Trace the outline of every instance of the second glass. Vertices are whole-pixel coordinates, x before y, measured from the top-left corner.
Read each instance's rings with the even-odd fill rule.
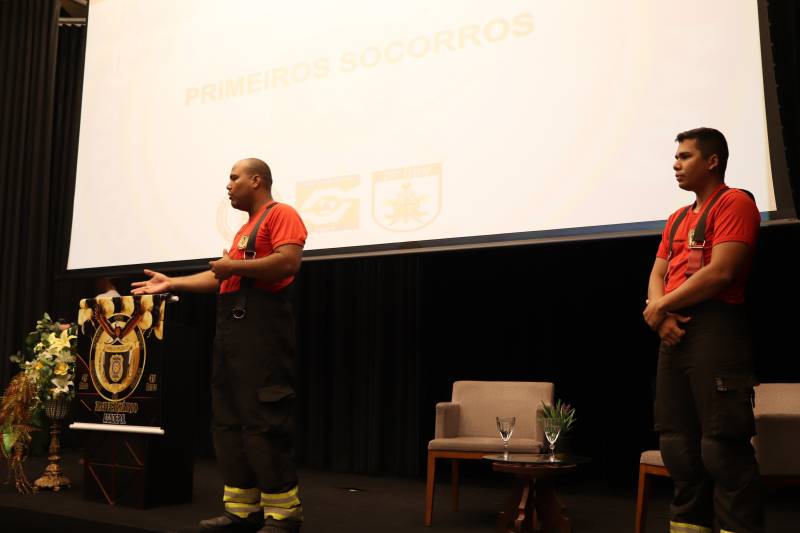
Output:
[[[555,453],[555,444],[560,434],[562,425],[559,419],[547,418],[543,419],[544,433],[549,445],[550,450],[549,459],[552,462],[556,462]]]

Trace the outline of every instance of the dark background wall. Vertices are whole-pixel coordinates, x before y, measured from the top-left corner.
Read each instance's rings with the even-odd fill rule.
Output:
[[[478,250],[311,262],[304,263],[295,291],[299,349],[298,457],[302,465],[346,471],[414,476],[422,472],[427,441],[432,438],[435,402],[449,399],[452,382],[459,379],[544,380],[556,382],[556,395],[577,406],[579,420],[573,436],[573,449],[594,458],[586,473],[612,483],[632,483],[640,450],[656,446],[651,415],[657,340],[641,319],[647,279],[657,244],[656,236]],[[0,237],[2,267],[0,309],[0,354],[11,354],[43,311],[74,319],[79,298],[93,293],[90,281],[64,276],[71,217],[85,30],[58,26],[56,0],[0,0],[0,182],[3,188]],[[800,225],[764,227],[758,247],[748,303],[756,339],[758,377],[763,381],[800,381],[798,330],[800,287],[794,253],[800,243]],[[784,139],[794,192],[800,190],[798,124],[800,118],[798,45],[800,6],[785,0],[769,4]],[[168,309],[167,319],[190,326],[203,346],[209,347],[213,333],[214,297],[188,294]],[[181,385],[199,406],[194,445],[199,455],[210,455],[208,377],[210,350],[195,352],[198,379]],[[14,369],[3,356],[0,362],[0,385],[6,384]],[[491,201],[491,183],[487,183],[487,201]],[[665,154],[664,165],[671,165],[671,154]],[[118,279],[123,290],[131,279]]]

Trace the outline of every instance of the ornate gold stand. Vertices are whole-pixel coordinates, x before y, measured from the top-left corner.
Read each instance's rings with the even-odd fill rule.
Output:
[[[49,400],[45,405],[45,413],[51,422],[50,429],[51,438],[48,459],[49,463],[46,467],[43,475],[34,482],[34,491],[43,490],[52,490],[57,492],[63,487],[69,488],[71,482],[67,477],[63,475],[60,465],[60,444],[59,440],[60,428],[61,423],[66,414],[69,403],[69,400],[62,394],[56,399]]]

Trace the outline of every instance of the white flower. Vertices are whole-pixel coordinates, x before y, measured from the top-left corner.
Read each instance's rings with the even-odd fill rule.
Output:
[[[55,385],[51,392],[55,396],[61,393],[69,393],[69,387],[72,383],[68,376],[63,376],[55,377],[50,381]]]
[[[48,351],[57,353],[65,349],[71,351],[70,340],[77,337],[74,335],[69,335],[69,330],[64,329],[58,337],[55,333],[51,333],[48,337],[49,350]]]
[[[70,352],[60,352],[56,357],[56,363],[73,363],[76,361],[76,357]]]

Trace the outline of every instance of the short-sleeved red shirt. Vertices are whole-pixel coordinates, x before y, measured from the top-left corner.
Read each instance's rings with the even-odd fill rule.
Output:
[[[285,204],[277,203],[266,216],[257,234],[256,243],[256,259],[272,254],[275,249],[283,245],[292,244],[304,246],[307,236],[307,231],[301,218],[294,208]],[[264,208],[253,214],[237,233],[229,250],[230,259],[241,260],[244,256],[244,251],[236,248],[242,236],[249,236],[262,214],[271,202],[264,206]],[[253,285],[257,288],[272,292],[276,292],[288,286],[295,278],[291,276],[277,282],[266,282],[258,281]],[[234,292],[239,290],[241,280],[240,276],[232,276],[220,283],[220,293]]]
[[[754,202],[745,192],[735,189],[728,189],[711,208],[706,218],[704,258],[703,264],[708,265],[711,260],[713,246],[725,242],[737,241],[753,247],[756,243],[760,220],[760,215]],[[669,261],[665,293],[669,293],[676,289],[688,279],[685,274],[689,255],[688,240],[688,232],[695,227],[702,213],[702,209],[697,213],[690,209],[678,227],[673,242],[673,254]],[[737,274],[733,282],[715,298],[728,303],[743,303],[746,281],[752,264],[752,259]],[[670,216],[664,229],[657,254],[657,258],[668,259],[669,236],[673,224],[678,215],[685,208],[681,208]],[[709,198],[713,197],[719,189],[716,189]]]

